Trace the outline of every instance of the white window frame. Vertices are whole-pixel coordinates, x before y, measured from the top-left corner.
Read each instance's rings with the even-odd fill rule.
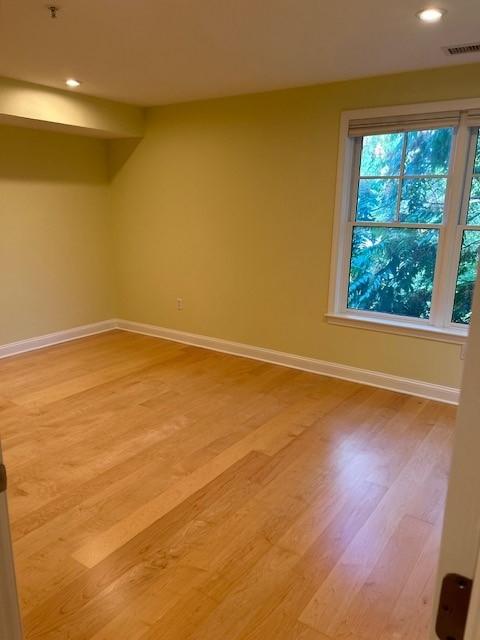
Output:
[[[329,323],[461,344],[468,338],[468,327],[451,322],[451,314],[455,293],[457,273],[456,268],[451,268],[452,264],[458,265],[469,196],[469,191],[465,187],[466,173],[474,151],[472,143],[472,129],[466,123],[466,115],[461,116],[460,125],[454,135],[451,163],[445,209],[445,233],[440,233],[430,319],[419,319],[368,311],[347,309],[347,298],[351,248],[351,229],[353,225],[351,217],[352,199],[356,192],[358,179],[355,155],[357,147],[354,138],[348,136],[350,121],[355,120],[429,114],[434,118],[436,114],[452,111],[468,112],[480,110],[480,98],[469,99],[346,111],[341,113],[335,210],[333,234],[328,310],[326,318]],[[447,292],[440,296],[438,290],[441,283]],[[392,223],[387,226],[405,227],[405,225]],[[444,225],[427,225],[432,228],[440,228]],[[480,229],[469,224],[469,229]],[[460,225],[457,217],[461,210]],[[426,225],[419,224],[420,229]]]

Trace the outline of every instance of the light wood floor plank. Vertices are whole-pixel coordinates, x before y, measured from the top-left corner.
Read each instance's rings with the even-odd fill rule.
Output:
[[[0,361],[0,431],[9,473],[9,502],[27,640],[377,640],[427,640],[455,413],[451,406],[139,335],[114,331]]]

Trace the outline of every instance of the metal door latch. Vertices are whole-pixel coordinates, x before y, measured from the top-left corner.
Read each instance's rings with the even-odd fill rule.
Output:
[[[7,477],[6,468],[4,464],[0,464],[0,493],[4,493],[7,489]]]
[[[463,576],[456,574],[447,574],[443,580],[436,623],[436,631],[437,635],[440,640],[463,640],[464,638],[469,608],[470,598],[473,584],[472,580]]]

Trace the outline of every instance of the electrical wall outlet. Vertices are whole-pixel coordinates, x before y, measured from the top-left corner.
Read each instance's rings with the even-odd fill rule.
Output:
[[[177,312],[178,311],[183,311],[184,307],[184,303],[183,298],[179,297],[178,297],[176,301]]]

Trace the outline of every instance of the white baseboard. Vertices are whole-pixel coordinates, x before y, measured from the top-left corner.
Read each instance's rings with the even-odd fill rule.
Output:
[[[57,344],[108,331],[118,327],[118,320],[109,320],[98,322],[40,336],[18,341],[11,343],[0,345],[0,359],[20,354],[22,353],[47,347]]]
[[[131,321],[112,319],[15,342],[0,346],[0,359],[112,330],[116,328],[126,331],[147,335],[230,354],[332,377],[452,404],[458,404],[460,389],[432,384],[421,381],[320,360],[230,341]]]
[[[401,377],[384,373],[367,370],[340,364],[291,354],[230,341],[125,320],[117,320],[115,327],[126,331],[148,335],[216,351],[249,358],[305,371],[408,394],[452,404],[458,404],[459,396],[459,389]]]

